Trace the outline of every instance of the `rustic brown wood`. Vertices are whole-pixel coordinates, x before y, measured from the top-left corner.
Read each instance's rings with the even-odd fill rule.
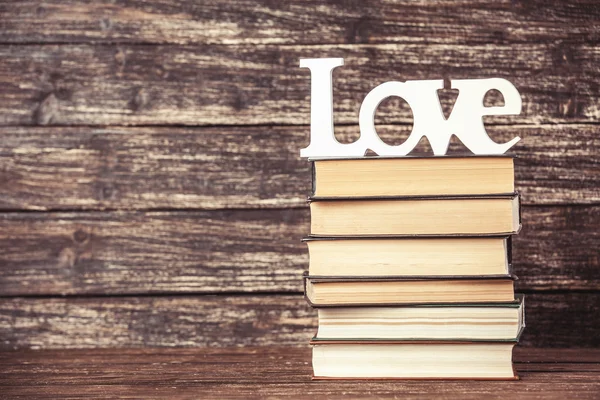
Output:
[[[368,5],[358,2],[330,2],[298,0],[285,2],[236,0],[230,1],[197,2],[190,0],[174,3],[160,0],[146,1],[142,4],[131,0],[115,2],[108,0],[89,2],[52,0],[37,4],[12,0],[3,2],[0,8],[0,19],[3,23],[0,33],[0,42],[11,43],[49,42],[186,43],[260,44],[271,43],[307,44],[338,43],[505,43],[556,41],[597,41],[600,10],[594,1],[553,2],[550,8],[548,2],[534,1],[496,1],[492,3],[481,1],[436,1],[415,3],[410,1],[370,1]]]
[[[286,375],[288,383],[304,381],[311,374],[310,347],[286,347],[280,346],[233,348],[209,348],[197,349],[189,348],[105,349],[80,349],[65,351],[48,350],[38,351],[5,351],[0,353],[0,364],[3,368],[0,374],[0,387],[30,384],[61,384],[65,375],[70,376],[74,384],[103,384],[107,368],[124,368],[123,373],[111,379],[111,384],[126,384],[135,377],[139,384],[150,384],[161,378],[172,379],[178,375],[182,382],[192,383],[211,382],[253,383],[260,381],[267,383],[278,382],[282,373]],[[600,352],[595,349],[547,349],[515,348],[514,361],[518,371],[553,372],[559,368],[571,372],[592,372],[600,369]],[[221,368],[216,368],[215,364],[220,364]]]
[[[600,356],[597,350],[580,350],[576,352],[550,349],[524,349],[515,351],[515,365],[521,377],[521,381],[442,381],[311,381],[311,353],[309,347],[295,348],[278,346],[229,349],[131,349],[113,350],[27,351],[0,353],[0,386],[3,396],[32,396],[38,399],[53,398],[93,397],[98,398],[195,398],[199,397],[224,398],[307,397],[315,398],[362,397],[394,398],[418,395],[422,397],[474,399],[485,398],[509,398],[563,399],[568,398],[595,399],[600,389],[600,382],[597,378]],[[530,369],[529,358],[544,360],[535,364],[536,369]],[[583,359],[588,360],[583,364],[578,362]]]
[[[320,382],[257,384],[215,383],[184,385],[178,385],[176,377],[162,385],[154,385],[150,387],[133,383],[121,385],[74,386],[67,384],[54,385],[50,387],[43,385],[20,387],[7,387],[7,392],[20,398],[53,399],[58,398],[103,398],[190,399],[201,397],[254,399],[271,398],[301,398],[310,396],[311,399],[324,399],[365,398],[397,399],[399,395],[406,393],[412,397],[416,396],[439,399],[505,399],[507,395],[517,399],[521,398],[545,400],[574,398],[581,399],[597,399],[597,372],[579,373],[575,372],[562,374],[553,373],[524,375],[527,380],[511,382],[476,382],[468,381],[458,382],[436,381],[378,382],[346,381],[324,383]]]
[[[163,347],[192,346],[211,347],[276,345],[304,346],[316,331],[316,311],[310,309],[301,295],[275,296],[257,296],[97,297],[85,298],[16,298],[0,300],[0,349],[27,348],[93,348],[158,346]],[[520,345],[526,347],[596,347],[600,345],[600,293],[535,294],[526,295],[526,312],[527,326]]]
[[[170,128],[10,127],[0,128],[0,208],[6,210],[115,209],[190,208],[196,209],[293,207],[303,206],[311,186],[310,164],[299,157],[299,149],[308,145],[308,127],[279,127],[214,128]],[[523,139],[513,150],[520,156],[516,161],[516,185],[525,204],[580,204],[600,202],[600,139],[595,125],[546,125],[542,126],[491,126],[488,131],[495,140],[503,142],[517,134]],[[388,140],[406,134],[402,127],[386,125],[380,127],[381,135]],[[342,126],[337,129],[341,141],[349,141],[356,133],[356,127]],[[451,143],[451,151],[465,150],[457,140]],[[416,151],[430,152],[427,142],[422,141]]]
[[[277,343],[285,345],[304,346],[316,331],[316,315],[300,295],[290,296],[248,296],[138,297],[75,298],[33,299],[16,298],[0,300],[0,349],[21,348],[61,348],[136,347],[155,346],[166,347],[189,346],[214,347],[271,345]]]
[[[4,250],[0,256],[0,291],[3,295],[102,293],[115,294],[132,293],[252,291],[299,291],[301,287],[301,275],[307,264],[307,250],[300,240],[307,231],[308,210],[274,210],[267,212],[256,210],[252,211],[172,212],[133,213],[129,212],[95,213],[26,213],[0,214],[0,241]]]
[[[153,125],[176,124],[194,125],[309,124],[309,71],[298,67],[298,59],[309,57],[345,57],[347,66],[335,72],[335,117],[337,123],[356,124],[359,106],[365,96],[374,86],[389,80],[477,78],[504,77],[513,82],[523,95],[523,113],[518,116],[487,117],[490,123],[522,124],[596,122],[600,116],[600,108],[598,104],[600,49],[592,44],[559,43],[495,45],[492,50],[488,45],[409,44],[294,46],[239,45],[235,46],[197,45],[193,46],[121,45],[52,45],[0,46],[0,84],[4,88],[0,107],[0,125],[110,125]],[[389,101],[377,111],[377,121],[384,123],[412,123],[412,112],[398,99]],[[443,95],[446,112],[451,108],[453,96]]]
[[[591,226],[600,226],[600,207],[576,207],[526,208],[521,211],[524,223],[522,230],[518,236],[514,237],[513,246],[513,259],[514,271],[520,278],[516,285],[517,289],[525,290],[529,289],[540,290],[554,289],[569,290],[598,290],[598,286],[594,282],[599,278],[598,269],[600,265],[600,255],[598,243],[600,239],[600,232]],[[561,282],[558,286],[552,282]]]
[[[300,276],[308,267],[308,251],[300,239],[309,232],[309,209],[158,212],[31,213],[0,213],[0,293],[6,295],[111,294],[253,292],[300,292],[302,288]],[[600,210],[598,206],[561,206],[557,207],[526,207],[522,210],[524,226],[520,234],[514,238],[514,271],[520,278],[516,285],[518,290],[600,290],[598,248],[600,244]]]
[[[335,72],[335,118],[340,141],[357,138],[358,106],[371,87],[388,80],[506,77],[519,88],[524,102],[521,116],[485,118],[493,139],[502,142],[519,133],[516,180],[525,202],[523,232],[515,239],[514,256],[517,290],[534,291],[527,298],[528,325],[522,346],[599,346],[600,329],[599,240],[599,140],[596,133],[600,74],[600,6],[593,1],[545,2],[377,2],[257,1],[214,2],[122,1],[48,1],[37,3],[8,0],[0,4],[0,247],[0,349],[90,347],[304,345],[315,329],[315,315],[297,294],[301,289],[299,274],[307,267],[307,251],[298,239],[308,232],[308,212],[302,203],[310,185],[307,165],[297,154],[308,143],[309,73],[297,67],[300,57],[344,57],[347,65]],[[0,369],[0,397],[16,394],[35,398],[86,396],[170,397],[211,393],[216,397],[365,394],[431,393],[431,385],[356,383],[307,384],[308,356],[286,349],[203,353],[178,373],[171,355],[136,364],[134,351],[113,370],[78,364],[67,354],[61,361],[64,369],[53,369],[51,352],[31,379]],[[565,362],[550,364],[525,350],[524,382],[505,384],[444,384],[444,392],[466,398],[527,392],[530,397],[597,397],[598,353],[581,353]],[[407,137],[413,115],[403,102],[393,98],[382,105],[376,119],[385,141],[397,144]],[[445,90],[440,93],[444,114],[451,112],[454,95]],[[284,371],[248,359],[289,361]],[[220,381],[216,359],[227,364],[227,382]],[[0,355],[0,365],[14,368],[14,362]],[[270,374],[266,384],[253,385],[265,372]],[[80,127],[36,127],[32,125],[76,125]],[[502,101],[492,93],[486,104]],[[218,292],[229,296],[197,296]]]

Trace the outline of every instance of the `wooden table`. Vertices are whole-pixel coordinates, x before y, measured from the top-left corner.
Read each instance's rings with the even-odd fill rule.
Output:
[[[516,368],[522,378],[518,381],[311,381],[310,349],[306,347],[252,347],[248,348],[166,348],[20,351],[0,352],[0,398],[127,398],[261,398],[306,397],[316,398],[357,397],[397,398],[424,397],[471,399],[475,398],[582,399],[600,399],[600,349],[534,349],[516,348],[515,353]]]

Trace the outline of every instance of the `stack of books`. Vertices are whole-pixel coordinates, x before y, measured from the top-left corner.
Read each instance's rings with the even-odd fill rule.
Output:
[[[313,166],[313,194],[309,199],[311,214],[311,233],[305,240],[309,250],[309,270],[304,277],[306,299],[318,312],[318,332],[312,340],[314,379],[516,379],[512,363],[512,351],[524,326],[524,298],[514,293],[514,276],[511,272],[511,236],[520,230],[520,199],[514,188],[514,159],[510,156],[444,156],[440,157],[382,157],[310,159]]]

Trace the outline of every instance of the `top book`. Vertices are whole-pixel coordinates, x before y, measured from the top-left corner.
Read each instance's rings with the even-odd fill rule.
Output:
[[[514,192],[514,160],[512,156],[439,156],[437,157],[398,157],[394,158],[378,157],[344,158],[314,158],[309,160],[313,163],[313,197],[361,197],[471,195],[505,194]]]

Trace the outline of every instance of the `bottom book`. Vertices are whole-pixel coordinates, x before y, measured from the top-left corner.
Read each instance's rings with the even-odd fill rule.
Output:
[[[470,379],[493,380],[513,380],[518,379],[512,365],[512,351],[517,341],[507,342],[432,342],[418,341],[398,342],[330,341],[326,342],[313,342],[313,359],[314,379]]]

